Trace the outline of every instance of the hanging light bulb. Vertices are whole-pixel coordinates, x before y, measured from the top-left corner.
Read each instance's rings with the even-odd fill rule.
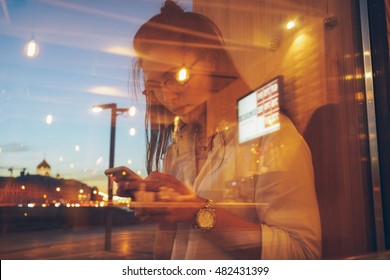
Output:
[[[289,30],[295,27],[296,25],[295,21],[290,21],[286,24],[286,28]]]
[[[37,56],[39,52],[39,47],[36,41],[35,41],[33,37],[30,41],[29,40],[25,46],[24,51],[24,52],[27,57],[33,58]]]
[[[189,69],[183,66],[183,67],[179,69],[179,70],[176,74],[176,80],[181,83],[185,83],[189,78]]]

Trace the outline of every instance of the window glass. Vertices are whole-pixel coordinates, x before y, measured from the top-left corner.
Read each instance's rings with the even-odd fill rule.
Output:
[[[238,250],[248,258],[343,258],[375,251],[375,228],[373,213],[360,30],[359,11],[356,1],[264,0],[176,1],[183,11],[173,10],[166,23],[157,20],[146,29],[144,23],[160,12],[163,0],[135,1],[35,1],[4,1],[0,11],[0,217],[2,235],[9,241],[0,251],[5,259],[64,258],[63,252],[38,249],[48,244],[64,244],[63,240],[72,240],[67,258],[104,258],[101,252],[112,251],[112,258],[153,259],[157,249],[173,258],[238,258]],[[148,209],[159,209],[154,202],[184,202],[194,194],[205,200],[201,207],[217,211],[204,212],[191,224],[186,220],[177,224],[173,232],[170,222],[166,232],[158,219],[144,223],[142,213],[135,216],[134,205]],[[126,166],[143,179],[151,172],[158,170],[178,180],[191,191],[175,189],[163,184],[150,191],[154,183],[137,185],[137,193],[119,185],[108,174],[117,177],[131,174],[128,170],[104,172],[112,166]],[[238,229],[247,237],[241,238],[231,228],[227,240],[236,246],[231,251],[203,237],[199,227],[217,227],[232,213],[241,219]],[[183,26],[170,20],[182,12],[200,14],[208,19],[190,18]],[[301,244],[290,251],[283,244],[271,247],[273,233],[286,243]],[[153,242],[160,239],[177,241],[172,250]],[[75,235],[76,229],[85,232],[85,238]],[[261,233],[252,229],[253,225],[260,225]],[[208,224],[216,214],[217,224]],[[237,134],[241,138],[250,140],[238,143]],[[182,246],[189,237],[194,241]],[[30,247],[32,239],[39,245]],[[51,238],[40,238],[42,232]]]

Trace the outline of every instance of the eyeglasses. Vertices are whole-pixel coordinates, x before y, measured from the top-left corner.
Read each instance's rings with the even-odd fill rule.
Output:
[[[146,96],[150,96],[159,92],[162,92],[162,85],[160,82],[152,80],[147,80],[145,83],[145,88],[142,92],[142,94]]]
[[[190,78],[188,68],[183,67],[177,71],[173,71],[167,72],[162,76],[162,82],[157,81],[153,80],[149,80],[145,82],[145,90],[142,92],[145,96],[153,93],[157,95],[162,92],[162,89],[165,88],[173,92],[177,93],[185,91],[189,87],[189,83]]]
[[[178,93],[186,91],[190,86],[190,81],[197,77],[205,76],[213,78],[232,79],[236,79],[237,76],[217,74],[218,73],[207,73],[199,71],[191,71],[187,68],[183,67],[176,71],[166,72],[162,77],[162,82],[154,80],[147,80],[145,83],[145,88],[141,93],[146,96],[154,93],[157,95],[162,94],[162,89],[165,88],[173,92]],[[192,88],[194,84],[201,89],[201,83],[193,83],[192,82],[191,86]]]

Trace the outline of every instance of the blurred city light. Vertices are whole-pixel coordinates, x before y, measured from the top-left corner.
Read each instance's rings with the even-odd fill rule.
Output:
[[[24,52],[27,57],[32,58],[36,57],[39,53],[39,47],[37,43],[34,39],[30,39],[32,40],[28,41],[26,45],[25,44]]]
[[[52,125],[53,120],[53,116],[50,114],[46,116],[46,123],[50,125],[51,123]]]
[[[136,132],[135,128],[130,128],[129,132],[130,136],[134,136],[136,133]]]

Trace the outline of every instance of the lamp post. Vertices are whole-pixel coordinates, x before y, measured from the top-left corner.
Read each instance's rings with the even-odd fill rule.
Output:
[[[105,104],[93,106],[93,112],[99,112],[105,109],[111,109],[110,141],[109,162],[109,168],[114,167],[115,147],[116,118],[117,116],[129,111],[129,108],[117,108],[117,104],[113,103]],[[112,180],[108,177],[108,203],[106,219],[105,243],[105,251],[111,251],[111,244],[112,222],[112,212],[111,205],[112,207],[113,189],[113,184]]]

